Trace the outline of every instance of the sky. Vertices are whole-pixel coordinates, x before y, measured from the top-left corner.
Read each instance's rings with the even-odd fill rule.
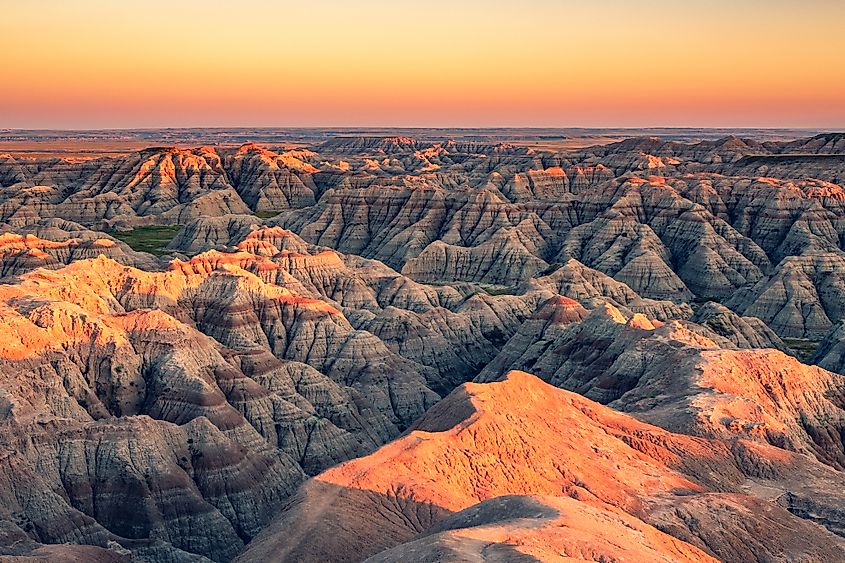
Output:
[[[140,2],[101,0],[0,0],[0,128],[94,128],[279,126],[514,127],[635,127],[656,126],[845,128],[845,1],[839,0],[433,0],[409,2],[397,0],[302,0],[295,2],[260,0],[147,0]]]

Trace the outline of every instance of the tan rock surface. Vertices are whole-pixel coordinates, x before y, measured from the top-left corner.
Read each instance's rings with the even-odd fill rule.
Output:
[[[822,254],[790,257],[783,260],[770,275],[754,285],[739,292],[726,302],[728,306],[743,315],[758,317],[782,337],[801,337],[819,340],[837,323],[845,318],[845,303],[842,299],[842,292],[845,287],[845,256],[841,253]]]
[[[805,458],[766,446],[743,446],[676,435],[639,422],[573,394],[556,389],[525,373],[512,372],[502,383],[466,384],[433,408],[405,436],[369,456],[340,465],[307,482],[277,518],[239,557],[240,562],[272,560],[283,561],[356,561],[394,547],[375,561],[440,552],[437,545],[469,555],[484,540],[499,554],[547,553],[559,546],[607,558],[612,553],[648,553],[670,560],[706,560],[707,555],[724,560],[741,560],[750,556],[785,560],[792,556],[820,561],[840,554],[844,540],[773,505],[737,491],[749,481],[776,487],[771,480],[758,481],[760,464],[767,464],[773,475],[784,475],[796,464],[814,463]],[[509,495],[540,495],[567,498],[559,501],[522,501],[522,511],[528,503],[532,519],[506,522],[517,501],[500,498]],[[629,530],[641,530],[634,546],[607,541],[606,532],[627,522]],[[842,475],[822,468],[824,486],[835,487]],[[721,527],[716,535],[702,530],[700,522],[717,519]],[[536,520],[560,518],[556,526]],[[464,528],[463,532],[442,533],[451,527]],[[740,459],[731,448],[747,452]]]
[[[377,136],[342,137],[293,150],[259,147],[152,148],[115,157],[0,156],[0,413],[0,556],[180,561],[231,560],[256,535],[244,559],[281,549],[285,557],[474,559],[629,558],[639,560],[832,560],[842,543],[822,529],[845,536],[841,475],[845,462],[845,389],[841,375],[803,364],[773,349],[822,341],[812,361],[840,373],[845,205],[842,135],[826,134],[786,143],[735,138],[686,143],[645,137],[567,152],[487,141]],[[134,252],[102,231],[162,224],[184,226],[171,244],[171,262]],[[499,381],[514,367],[589,398],[584,400],[517,375],[499,383],[472,384],[437,402],[467,380]],[[589,402],[590,398],[664,428],[654,428]],[[293,496],[301,480],[321,473]]]
[[[690,321],[701,325],[711,330],[718,335],[728,339],[739,348],[773,348],[784,352],[791,353],[782,340],[761,320],[755,317],[741,317],[726,307],[713,301],[710,301],[700,307],[690,319]]]
[[[528,319],[494,360],[479,374],[477,381],[496,381],[512,369],[532,370],[542,379],[674,431],[695,435],[723,437],[740,436],[813,456],[825,463],[841,469],[845,460],[845,442],[841,439],[845,428],[845,378],[814,366],[807,366],[777,350],[734,350],[734,343],[698,325],[676,321],[664,324],[637,314],[628,318],[609,304],[585,314],[580,322],[541,323],[539,319]]]

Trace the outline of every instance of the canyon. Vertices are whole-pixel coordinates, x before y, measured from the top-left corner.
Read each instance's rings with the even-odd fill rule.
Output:
[[[210,145],[153,146],[159,137],[103,154],[48,149],[0,153],[0,558],[4,560],[217,562],[300,561],[837,561],[845,554],[845,133],[722,136],[700,131],[648,136],[548,140],[505,130],[475,134],[426,131],[375,134],[298,131],[243,143],[254,131],[215,135]]]

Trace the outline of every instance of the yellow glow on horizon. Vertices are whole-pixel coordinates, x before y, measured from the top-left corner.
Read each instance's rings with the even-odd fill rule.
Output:
[[[505,126],[626,126],[669,125],[837,127],[845,125],[845,73],[843,69],[845,3],[834,0],[717,0],[707,3],[662,0],[524,1],[403,2],[318,0],[293,4],[254,0],[233,3],[211,0],[129,2],[44,0],[40,2],[6,2],[0,16],[0,47],[7,55],[0,79],[0,127],[92,127],[286,125]]]

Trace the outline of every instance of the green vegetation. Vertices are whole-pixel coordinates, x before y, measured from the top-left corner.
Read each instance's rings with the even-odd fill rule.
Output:
[[[482,289],[487,293],[492,296],[509,295],[515,295],[515,288],[510,287],[506,286],[499,286],[481,285],[481,289]]]
[[[434,287],[443,287],[451,285],[455,285],[452,283],[444,281],[426,281],[424,282],[416,282],[426,285]]]
[[[137,251],[146,252],[158,256],[160,256],[166,252],[166,248],[182,227],[178,226],[149,226],[136,228],[130,231],[109,233],[115,238],[129,245],[133,250]]]
[[[806,339],[796,338],[782,338],[783,342],[796,354],[801,361],[806,363],[813,355],[816,351],[820,343],[819,341],[814,341]]]
[[[281,212],[279,211],[258,211],[253,214],[256,216],[263,219],[267,219],[272,218],[276,216]]]
[[[455,281],[439,281],[419,282],[429,286],[436,287],[453,286],[458,285],[471,286],[476,289],[484,292],[492,296],[511,295],[516,295],[516,288],[502,285],[482,284],[470,282]]]

